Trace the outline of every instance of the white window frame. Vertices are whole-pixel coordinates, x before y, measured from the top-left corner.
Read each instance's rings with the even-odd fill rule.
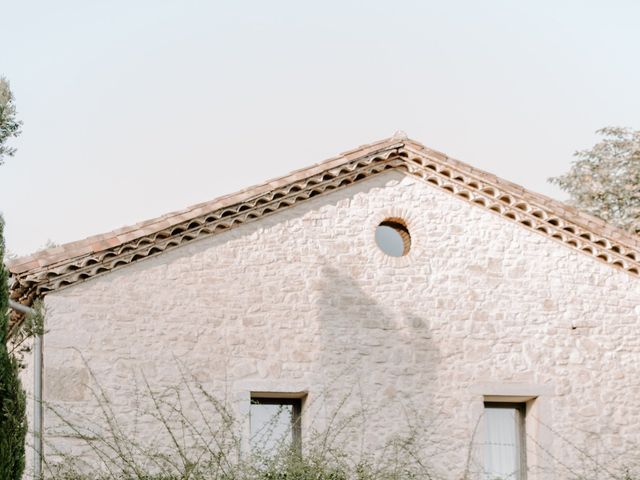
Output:
[[[526,403],[525,431],[526,439],[527,480],[548,480],[554,476],[555,465],[552,460],[555,450],[554,444],[552,403],[556,393],[556,387],[553,382],[541,384],[522,382],[483,382],[470,385],[469,389],[474,398],[472,406],[473,440],[474,446],[473,463],[479,467],[484,465],[483,451],[480,447],[485,435],[483,422],[484,402]]]

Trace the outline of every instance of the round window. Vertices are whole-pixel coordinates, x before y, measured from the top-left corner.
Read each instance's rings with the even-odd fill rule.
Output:
[[[398,218],[389,218],[380,223],[377,227],[375,233],[375,239],[378,246],[385,254],[395,257],[400,257],[408,254],[411,247],[411,236],[405,222]]]

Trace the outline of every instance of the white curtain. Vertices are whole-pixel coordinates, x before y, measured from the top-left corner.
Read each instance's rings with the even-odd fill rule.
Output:
[[[291,446],[293,438],[292,429],[293,409],[293,405],[281,404],[266,404],[252,403],[250,411],[250,419],[251,443],[253,451],[269,456],[274,454],[281,448],[285,448]]]
[[[485,428],[484,465],[484,480],[520,480],[525,479],[521,470],[522,457],[521,434],[522,419],[520,411],[516,408],[492,407],[486,407],[484,412]]]

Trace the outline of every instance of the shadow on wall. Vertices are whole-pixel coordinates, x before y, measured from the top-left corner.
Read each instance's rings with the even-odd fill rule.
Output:
[[[364,270],[357,267],[340,269],[324,265],[317,286],[318,332],[323,393],[322,412],[317,412],[316,422],[330,423],[336,421],[330,416],[339,410],[341,419],[351,419],[350,425],[344,427],[347,451],[359,448],[359,454],[373,454],[385,448],[396,438],[411,439],[413,450],[432,466],[432,472],[445,468],[440,460],[446,458],[463,465],[466,458],[466,452],[457,452],[452,448],[446,425],[448,416],[434,400],[435,385],[441,355],[433,340],[426,315],[412,312],[412,302],[406,294],[388,306],[384,304],[391,295],[387,292],[376,294],[376,285],[372,283],[371,294],[364,290],[367,281],[371,285],[371,275],[357,275]],[[406,290],[408,286],[403,284],[405,277],[398,278],[399,288]],[[446,477],[447,469],[441,472]]]

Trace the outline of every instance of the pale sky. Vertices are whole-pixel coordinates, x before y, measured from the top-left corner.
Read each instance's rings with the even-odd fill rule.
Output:
[[[5,216],[8,249],[19,254],[30,253],[50,239],[61,244],[144,220],[234,191],[318,162],[345,150],[390,136],[398,130],[433,148],[539,192],[564,200],[564,195],[545,180],[568,170],[574,150],[588,148],[598,140],[594,130],[609,125],[640,127],[640,2],[632,0],[442,1],[287,1],[28,1],[3,3],[0,33],[0,74],[9,78],[24,125],[17,155],[0,168],[0,210]]]

